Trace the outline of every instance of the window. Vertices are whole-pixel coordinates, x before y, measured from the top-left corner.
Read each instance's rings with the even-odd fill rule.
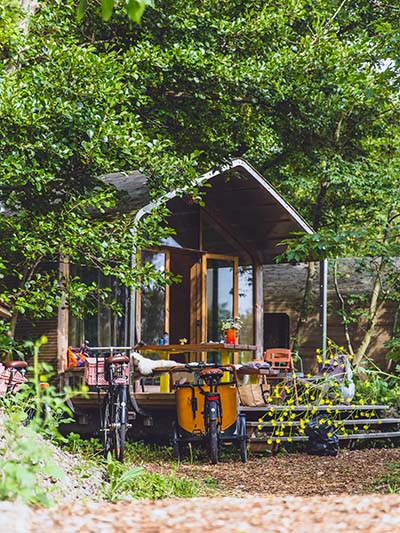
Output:
[[[141,335],[140,340],[148,344],[157,344],[164,333],[165,329],[166,290],[164,286],[159,286],[151,282],[148,286],[142,288],[141,293],[141,298],[140,323]],[[166,265],[166,253],[158,252],[143,251],[141,257],[142,263],[151,263],[155,269],[161,272],[165,271]]]
[[[86,340],[90,346],[127,346],[128,340],[129,290],[118,283],[117,280],[104,276],[99,270],[91,268],[79,267],[72,265],[70,271],[72,275],[78,275],[83,282],[87,284],[94,283],[97,287],[108,290],[108,295],[105,302],[96,301],[93,297],[93,304],[90,310],[83,319],[75,316],[70,312],[69,321],[69,344],[75,346],[79,346]],[[118,310],[114,306],[110,306],[113,302],[117,302]]]

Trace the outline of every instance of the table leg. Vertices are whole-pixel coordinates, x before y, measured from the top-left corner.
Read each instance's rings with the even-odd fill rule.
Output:
[[[231,352],[225,353],[221,353],[221,364],[224,365],[230,364],[231,358]],[[222,378],[222,382],[229,382],[230,378],[230,372],[224,372],[224,374]]]
[[[170,391],[170,376],[168,371],[160,376],[160,393],[169,393]],[[164,354],[160,354],[160,359],[165,360],[169,360],[169,353],[162,353]]]

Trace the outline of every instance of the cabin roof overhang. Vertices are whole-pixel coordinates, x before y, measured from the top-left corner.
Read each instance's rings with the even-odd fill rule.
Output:
[[[184,190],[179,190],[168,193],[156,202],[147,203],[143,200],[148,197],[144,176],[137,172],[129,175],[109,175],[103,180],[128,194],[128,205],[136,210],[142,201],[142,207],[137,212],[137,220],[146,215],[159,203],[166,202],[171,212],[169,223],[176,231],[183,247],[192,248],[188,243],[190,235],[197,230],[200,211],[219,231],[214,232],[214,240],[211,250],[227,254],[235,248],[243,258],[263,264],[271,264],[286,248],[281,242],[292,237],[295,232],[313,233],[312,229],[284,198],[249,163],[242,159],[234,159],[231,164],[217,171],[210,172],[198,178],[197,184],[203,196],[204,208],[184,195]]]

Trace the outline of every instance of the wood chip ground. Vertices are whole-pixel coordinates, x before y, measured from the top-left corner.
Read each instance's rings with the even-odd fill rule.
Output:
[[[342,450],[337,458],[312,457],[305,454],[290,454],[274,457],[254,457],[245,465],[238,462],[224,462],[216,466],[205,464],[181,464],[176,475],[189,478],[204,479],[211,485],[209,498],[123,501],[114,504],[103,502],[66,500],[54,508],[34,510],[20,504],[0,503],[0,531],[18,533],[47,531],[65,533],[151,532],[158,533],[203,531],[208,532],[260,532],[333,533],[346,532],[391,533],[400,532],[400,495],[378,494],[378,490],[387,490],[382,480],[388,471],[386,466],[400,462],[400,449],[372,449],[359,451]],[[162,462],[145,465],[154,471],[167,472],[171,465]]]

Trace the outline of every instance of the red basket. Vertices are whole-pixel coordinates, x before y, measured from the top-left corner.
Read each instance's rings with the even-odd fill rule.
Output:
[[[104,357],[95,358],[97,357],[87,357],[84,369],[84,380],[87,385],[91,385],[102,386],[110,384],[105,378],[104,371]],[[129,376],[129,366],[126,366],[123,370],[122,375],[115,377],[114,382],[116,384],[123,384],[128,382]]]
[[[4,396],[6,394],[10,379],[11,369],[4,367],[4,365],[0,364],[0,396]],[[12,392],[14,393],[18,391],[23,383],[25,383],[28,381],[26,377],[22,375],[19,371],[16,371],[13,376],[11,383],[13,387],[12,388]]]

